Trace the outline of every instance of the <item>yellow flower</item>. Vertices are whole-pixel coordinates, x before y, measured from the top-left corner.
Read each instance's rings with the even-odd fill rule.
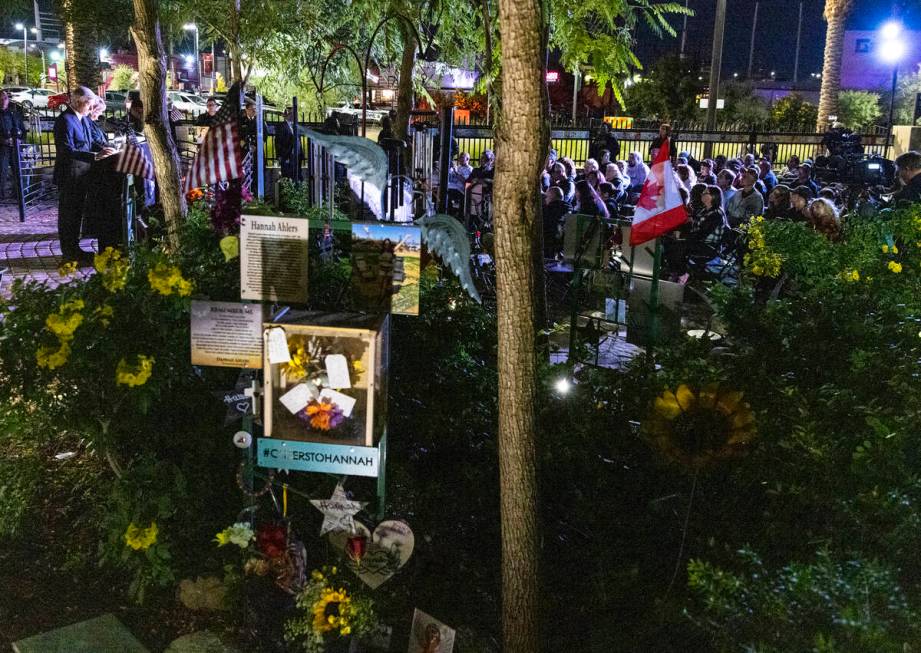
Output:
[[[55,334],[61,341],[68,341],[72,339],[75,329],[79,327],[83,320],[83,316],[79,311],[66,314],[58,313],[53,313],[46,318],[45,324],[48,330]]]
[[[847,270],[843,273],[844,279],[849,282],[855,282],[860,280],[860,276],[859,271],[855,269]]]
[[[230,537],[229,533],[225,530],[220,532],[215,535],[214,541],[220,546],[224,546],[230,542]]]
[[[894,261],[890,261],[887,266],[889,270],[896,274],[901,273],[902,269],[902,265]]]
[[[321,590],[320,597],[312,606],[311,611],[313,615],[312,625],[315,632],[322,634],[338,630],[341,635],[346,635],[351,632],[348,620],[352,613],[351,599],[343,588],[336,590],[330,587],[326,587]]]
[[[77,273],[78,266],[76,261],[72,261],[67,263],[62,264],[58,269],[58,274],[63,278],[68,277]]]
[[[101,277],[104,288],[108,291],[113,293],[125,287],[127,281],[128,263],[122,256],[120,251],[111,247],[107,247],[103,252],[95,255],[94,260],[94,267]]]
[[[159,263],[148,271],[148,280],[152,289],[162,295],[167,296],[173,294],[174,291],[181,296],[188,296],[192,290],[192,283],[183,278],[181,272],[178,267],[169,265],[164,263]]]
[[[58,348],[46,345],[39,348],[36,354],[37,366],[51,370],[56,369],[64,365],[67,361],[71,352],[69,342],[60,339]]]
[[[137,362],[131,366],[124,358],[120,359],[116,371],[116,380],[117,384],[132,387],[144,385],[151,376],[153,366],[155,361],[154,358],[142,355],[136,355]]]
[[[132,521],[129,525],[124,535],[124,538],[127,546],[135,550],[146,550],[157,541],[158,528],[155,522],[151,522],[150,526],[146,528],[137,527]]]
[[[306,349],[303,343],[298,342],[295,338],[289,342],[289,352],[290,360],[286,365],[285,370],[287,377],[291,380],[296,380],[307,376],[307,368],[311,361],[311,358]]]
[[[667,390],[654,401],[651,415],[644,423],[644,430],[653,445],[669,460],[696,469],[712,464],[719,460],[740,455],[756,434],[753,413],[740,392],[720,389],[716,384],[710,384],[697,391],[682,383],[675,391]]]
[[[883,253],[889,253],[889,247],[887,244],[883,244],[881,248]]]

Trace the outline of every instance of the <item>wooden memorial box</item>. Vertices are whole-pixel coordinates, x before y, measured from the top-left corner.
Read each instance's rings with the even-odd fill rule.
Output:
[[[352,313],[291,312],[276,322],[264,324],[264,437],[304,442],[365,447],[375,447],[386,429],[387,375],[389,363],[389,315],[372,315]],[[285,347],[290,358],[289,362],[277,362]]]

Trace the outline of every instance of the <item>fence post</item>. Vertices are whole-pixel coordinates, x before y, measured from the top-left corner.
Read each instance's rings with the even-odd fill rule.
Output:
[[[264,199],[265,171],[265,155],[264,151],[265,143],[265,136],[263,124],[263,99],[261,94],[256,93],[256,138],[255,159],[257,186],[257,198],[260,202]]]
[[[295,95],[292,99],[291,109],[292,113],[292,127],[294,139],[294,147],[292,155],[294,159],[294,165],[295,175],[294,183],[299,185],[301,178],[301,173],[300,156],[301,146],[298,119],[298,102]],[[276,156],[277,159],[277,151]]]
[[[14,169],[16,172],[14,180],[16,187],[18,205],[19,219],[21,223],[25,222],[25,195],[24,172],[22,165],[22,159],[20,147],[20,141],[14,129],[13,138]]]
[[[441,135],[439,157],[439,196],[438,209],[440,213],[447,213],[448,205],[448,175],[451,158],[451,152],[453,137],[454,107],[444,107],[442,111],[441,130]]]

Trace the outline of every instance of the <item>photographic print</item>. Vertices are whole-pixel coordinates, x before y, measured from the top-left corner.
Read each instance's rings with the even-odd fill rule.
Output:
[[[355,223],[352,227],[352,274],[351,279],[354,299],[357,308],[370,312],[391,312],[396,314],[419,315],[419,287],[421,256],[421,229],[414,225],[371,223]]]

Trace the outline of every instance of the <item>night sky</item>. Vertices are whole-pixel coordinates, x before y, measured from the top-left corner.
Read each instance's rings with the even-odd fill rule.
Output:
[[[760,4],[753,70],[753,74],[756,78],[760,69],[765,76],[773,69],[778,80],[792,79],[799,0],[762,0]],[[729,0],[724,41],[723,72],[724,78],[738,72],[740,77],[746,75],[755,2],[751,0]],[[800,80],[809,79],[810,73],[821,72],[826,25],[822,16],[824,0],[805,0],[804,5],[800,60]],[[710,59],[714,16],[716,0],[688,0],[689,7],[697,13],[688,19],[687,54],[706,62]],[[848,29],[874,30],[893,14],[894,6],[917,6],[917,0],[857,0],[855,8],[848,22]],[[661,55],[678,52],[680,48],[681,17],[672,20],[679,34],[676,38],[658,39],[645,28],[638,31],[638,55],[647,67]],[[902,9],[901,21],[913,29],[921,29],[921,11],[906,12]]]

